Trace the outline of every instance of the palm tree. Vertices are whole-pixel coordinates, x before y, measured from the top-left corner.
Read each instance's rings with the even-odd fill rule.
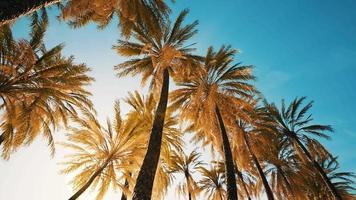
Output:
[[[236,124],[237,124],[239,130],[240,136],[240,138],[244,141],[242,142],[248,153],[250,155],[253,162],[261,179],[266,193],[269,200],[273,200],[274,196],[270,186],[268,182],[264,171],[255,153],[256,149],[252,147],[258,146],[259,145],[254,145],[251,143],[255,140],[251,140],[251,136],[253,136],[254,132],[254,131],[258,131],[257,129],[252,126],[248,127],[250,126],[245,122],[241,120],[237,120]],[[263,148],[265,143],[266,145],[266,141],[264,141],[260,146],[262,150]],[[260,136],[259,136],[257,137],[262,137]]]
[[[331,182],[343,199],[349,200],[355,199],[356,195],[354,192],[356,188],[353,186],[355,183],[354,179],[356,178],[355,174],[351,172],[339,172],[339,164],[337,160],[337,157],[333,157],[318,141],[314,140],[309,140],[306,144],[307,149],[308,149],[312,156],[319,164],[323,169],[327,175]],[[299,179],[297,179],[300,190],[302,190],[304,195],[301,199],[310,198],[315,198],[328,200],[332,200],[335,198],[329,194],[328,189],[323,180],[321,176],[317,172],[316,174],[313,166],[309,165],[302,165],[300,170]]]
[[[245,118],[243,108],[248,109],[249,105],[244,99],[251,98],[256,89],[247,82],[255,78],[251,74],[251,66],[239,66],[239,64],[232,64],[234,55],[236,50],[223,46],[218,52],[214,52],[212,47],[209,48],[203,65],[197,69],[188,77],[178,81],[180,88],[173,92],[171,96],[174,105],[182,108],[182,118],[192,121],[198,129],[203,129],[203,131],[198,131],[196,138],[200,138],[206,141],[214,141],[217,147],[223,146],[223,151],[226,170],[228,199],[237,199],[236,181],[232,154],[229,140],[224,123],[231,124],[230,117],[237,113],[240,117]]]
[[[223,169],[214,165],[211,165],[209,169],[202,167],[201,166],[199,170],[200,172],[202,177],[200,181],[198,182],[200,189],[204,196],[205,196],[210,200],[222,200],[226,198],[226,193],[225,174]]]
[[[176,173],[184,175],[184,181],[178,185],[178,189],[177,190],[178,194],[185,195],[187,195],[189,200],[194,199],[195,199],[196,193],[198,189],[197,184],[192,175],[201,167],[203,167],[204,163],[200,160],[200,154],[195,150],[194,150],[188,155],[184,154],[184,152],[174,152],[171,158],[170,170],[172,173]]]
[[[251,185],[253,185],[255,181],[253,177],[246,173],[243,173],[238,166],[238,162],[239,163],[235,158],[234,166],[235,170],[235,173],[237,177],[237,181],[236,183],[238,187],[239,185],[241,189],[241,186],[243,191],[238,194],[238,197],[243,199],[246,198],[249,200],[251,200],[250,191],[248,191],[252,189]],[[212,162],[219,172],[220,171],[224,171],[225,166],[224,162],[220,161],[214,161]],[[236,148],[234,148],[233,151],[235,153]]]
[[[197,22],[185,26],[181,26],[183,21],[188,12],[186,9],[178,17],[172,27],[169,19],[162,24],[161,32],[152,36],[149,34],[150,30],[146,25],[139,23],[133,28],[133,35],[136,40],[135,42],[125,41],[119,40],[117,45],[114,47],[121,56],[135,57],[115,67],[117,68],[119,76],[143,74],[143,84],[149,77],[153,77],[151,82],[155,92],[158,86],[161,86],[160,96],[155,114],[155,118],[153,124],[147,152],[135,186],[133,199],[150,199],[151,195],[154,178],[158,163],[161,148],[162,132],[168,100],[169,80],[169,73],[174,76],[180,74],[181,71],[189,67],[188,62],[200,57],[189,54],[193,49],[182,45],[197,32],[195,29]]]
[[[313,102],[309,102],[305,107],[301,107],[305,99],[305,97],[294,99],[287,108],[283,100],[282,101],[282,106],[280,111],[274,104],[265,104],[270,114],[270,117],[275,121],[276,127],[279,132],[287,137],[293,145],[301,160],[305,161],[309,164],[310,163],[321,177],[330,192],[336,200],[340,200],[342,199],[340,195],[328,177],[325,171],[320,165],[312,156],[308,150],[303,143],[305,143],[312,140],[311,136],[321,137],[322,138],[329,139],[329,136],[324,133],[326,131],[332,132],[334,130],[328,125],[324,125],[310,124],[312,121],[311,115],[306,116],[306,115],[312,106]]]
[[[249,200],[251,200],[251,195],[249,189],[251,187],[249,187],[252,183],[252,182],[249,176],[244,175],[244,174],[238,167],[237,162],[235,162],[235,171],[237,178],[238,176],[237,185],[242,185],[242,188],[244,192],[244,194],[239,193],[239,197],[243,198],[245,197]]]
[[[1,127],[2,133],[0,142],[3,144],[3,152],[2,156],[8,160],[10,153],[24,144],[29,144],[41,133],[47,138],[53,154],[54,146],[52,132],[61,124],[67,125],[70,117],[76,116],[78,111],[92,108],[92,104],[88,98],[90,94],[84,87],[92,82],[93,78],[87,76],[86,73],[90,70],[83,64],[74,64],[74,57],[65,58],[61,54],[64,45],[59,45],[47,50],[43,42],[43,39],[48,23],[47,13],[43,11],[40,19],[36,12],[32,17],[31,31],[29,40],[22,39],[17,41],[13,38],[11,30],[9,26],[5,25],[0,28],[0,96],[2,100],[0,108],[3,109]]]
[[[299,191],[294,181],[298,175],[300,168],[300,162],[293,148],[288,141],[281,136],[276,136],[269,134],[265,140],[269,145],[269,149],[262,152],[264,158],[269,164],[266,174],[269,174],[272,190],[273,188],[275,195],[279,198],[277,199],[282,199],[283,196],[289,199],[299,199],[298,194],[303,192]]]
[[[172,162],[172,152],[183,152],[183,147],[182,132],[176,128],[178,124],[178,118],[174,115],[175,110],[169,107],[167,109],[165,120],[163,127],[161,150],[156,174],[155,174],[153,186],[152,191],[152,199],[160,199],[165,196],[168,186],[170,186],[173,180],[173,173],[171,173],[170,166]],[[152,125],[154,123],[155,113],[157,102],[154,97],[153,92],[144,97],[136,91],[133,93],[129,93],[128,97],[125,100],[128,105],[133,109],[127,114],[127,121],[134,123],[140,124],[142,131],[139,133],[143,136],[141,140],[145,145],[145,150],[147,149],[150,137]],[[139,172],[139,168],[136,168],[129,171],[131,173],[134,180],[137,179]],[[140,159],[140,165],[142,164],[143,156],[141,161]]]
[[[115,103],[115,119],[112,124],[109,120],[106,128],[102,126],[93,114],[89,112],[84,113],[84,117],[75,119],[78,127],[71,127],[67,142],[61,144],[73,152],[65,163],[64,161],[65,169],[61,172],[66,174],[78,171],[80,172],[74,176],[72,183],[77,192],[68,199],[72,200],[76,199],[90,187],[94,188],[99,185],[99,191],[96,198],[101,200],[111,185],[116,189],[125,187],[117,183],[120,179],[119,172],[138,167],[140,160],[144,154],[144,144],[138,133],[143,130],[137,124],[133,124],[129,121],[122,121],[120,114],[119,102]]]

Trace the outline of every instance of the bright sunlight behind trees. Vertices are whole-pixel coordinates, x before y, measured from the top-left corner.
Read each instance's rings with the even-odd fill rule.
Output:
[[[171,198],[193,200],[205,199],[214,200],[260,199],[277,200],[356,200],[355,173],[343,169],[340,161],[344,155],[337,155],[323,143],[331,139],[335,131],[329,121],[314,119],[311,113],[314,101],[307,102],[307,97],[288,97],[279,104],[269,100],[255,82],[258,78],[258,66],[242,63],[239,50],[231,45],[215,46],[215,41],[209,41],[207,50],[197,45],[197,39],[206,33],[199,33],[198,21],[193,19],[188,9],[176,10],[174,0],[47,0],[35,1],[5,0],[0,2],[0,145],[4,164],[8,163],[17,152],[32,144],[41,135],[48,144],[50,156],[54,157],[58,148],[65,151],[65,156],[58,165],[59,174],[68,178],[72,193],[66,197],[70,200],[87,198],[89,193],[93,199],[108,199],[108,194],[119,193],[121,200],[158,200]],[[95,78],[99,74],[91,72],[85,63],[80,63],[72,56],[65,56],[67,51],[64,44],[55,44],[45,39],[49,28],[54,25],[48,19],[56,13],[56,23],[61,23],[75,31],[89,32],[93,23],[97,32],[104,32],[113,22],[118,28],[110,30],[118,41],[110,45],[118,61],[111,72],[118,79],[127,79],[133,83],[140,82],[144,92],[135,90],[125,94],[115,91],[116,99],[106,121],[101,120],[92,98],[107,98],[103,96],[92,97],[91,84],[96,84]],[[19,39],[14,32],[14,26],[20,19],[29,19],[28,36]],[[94,45],[95,59],[105,62],[105,58]],[[234,20],[223,25],[232,27]],[[106,38],[90,38],[99,42]],[[111,83],[106,90],[117,83]],[[48,183],[46,187],[56,187]],[[64,141],[57,139],[58,134]],[[37,187],[33,184],[26,187]],[[123,94],[127,97],[119,99]],[[218,36],[213,39],[220,41]],[[60,33],[56,37],[61,39]]]

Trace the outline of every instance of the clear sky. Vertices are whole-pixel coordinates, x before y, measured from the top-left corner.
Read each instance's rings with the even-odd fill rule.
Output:
[[[238,60],[255,66],[255,73],[258,79],[256,85],[269,101],[275,101],[279,104],[281,97],[289,101],[298,96],[306,96],[315,102],[312,112],[316,122],[332,125],[336,131],[332,137],[332,141],[323,141],[333,154],[338,155],[342,170],[356,172],[356,88],[356,1],[350,0],[337,1],[331,0],[288,0],[282,1],[272,0],[268,1],[258,0],[253,1],[243,0],[179,0],[172,6],[174,17],[181,10],[185,8],[191,8],[187,21],[200,20],[199,33],[191,42],[197,42],[198,53],[204,53],[209,45],[213,45],[217,48],[223,44],[229,44],[241,50]],[[77,30],[70,30],[67,25],[55,20],[56,10],[50,10],[51,16],[50,26],[46,36],[46,43],[49,48],[64,41],[65,47],[65,55],[74,55],[77,62],[84,62],[92,68],[91,75],[96,78],[96,82],[89,88],[93,94],[92,98],[100,117],[104,119],[112,114],[112,106],[115,99],[121,99],[126,96],[127,92],[140,88],[139,77],[117,79],[114,74],[113,66],[124,60],[115,54],[111,47],[120,36],[115,21],[106,29],[100,32],[93,24]],[[22,149],[11,157],[10,161],[0,160],[0,199],[19,200],[62,200],[68,198],[72,192],[68,184],[69,178],[58,174],[59,168],[57,164],[63,156],[63,151],[59,148],[55,157],[50,159],[48,148],[41,137],[31,146]],[[21,19],[14,25],[14,34],[18,37],[25,37],[29,29],[27,20]],[[107,199],[117,198],[118,194],[108,195]],[[59,132],[56,137],[59,141],[64,139]],[[127,111],[127,106],[123,105],[123,112]],[[81,199],[92,199],[91,195]]]

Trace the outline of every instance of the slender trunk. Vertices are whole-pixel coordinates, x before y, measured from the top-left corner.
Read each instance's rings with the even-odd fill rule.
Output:
[[[332,183],[331,182],[324,170],[319,164],[318,162],[314,160],[309,152],[299,139],[295,136],[293,135],[292,137],[293,139],[302,150],[319,174],[322,178],[324,182],[336,200],[342,200],[341,196],[339,194]]]
[[[219,190],[219,194],[220,200],[224,200],[223,199],[221,192]]]
[[[139,172],[137,180],[134,189],[133,200],[150,200],[151,198],[152,191],[154,180],[155,175],[159,159],[161,146],[163,128],[168,99],[169,83],[169,73],[167,67],[163,72],[163,80],[159,102],[156,111],[147,150],[143,163]]]
[[[124,193],[123,191],[122,193],[121,200],[127,200],[127,197]],[[126,189],[129,185],[129,184],[127,180],[128,179],[125,179],[124,186]]]
[[[242,183],[242,184],[245,194],[246,195],[248,200],[251,200],[247,187],[245,182],[244,182],[242,174],[237,167],[236,165],[235,169],[236,167],[236,172],[238,176],[238,177]]]
[[[129,188],[129,183],[127,178],[125,178],[124,187],[125,188],[129,189],[127,188]],[[124,193],[123,191],[122,193],[121,200],[127,200],[127,197]],[[129,173],[129,177],[132,177],[132,173],[130,171]]]
[[[3,142],[4,140],[4,135],[2,133],[0,136],[0,147]]]
[[[243,133],[243,138],[248,151],[252,157],[252,159],[258,171],[259,175],[262,180],[263,185],[265,189],[267,197],[270,200],[274,200],[274,196],[272,191],[269,185],[266,177],[262,169],[262,168],[259,163],[257,158],[253,152],[250,145],[249,140],[247,137],[246,133]]]
[[[223,120],[219,109],[216,105],[215,109],[220,129],[222,139],[223,143],[223,148],[225,160],[225,172],[227,179],[227,199],[230,200],[236,200],[238,199],[237,194],[236,179],[234,170],[234,166],[231,148]]]
[[[69,200],[73,200],[77,199],[80,195],[86,191],[93,182],[98,176],[107,166],[108,165],[111,158],[109,158],[109,160],[108,158],[96,172],[95,170],[95,172],[90,178],[86,184],[76,192],[73,196],[69,198]]]
[[[189,182],[189,177],[185,176],[187,184],[188,196],[188,200],[191,200],[191,194]]]
[[[291,185],[284,172],[281,168],[277,166],[278,173],[280,173],[285,183],[289,193],[291,194],[289,195],[291,199],[296,199],[293,197],[295,197],[294,193],[292,189]]]
[[[60,0],[7,0],[3,1],[0,1],[0,26],[8,23],[15,20],[20,17],[31,13],[49,5],[60,2]]]

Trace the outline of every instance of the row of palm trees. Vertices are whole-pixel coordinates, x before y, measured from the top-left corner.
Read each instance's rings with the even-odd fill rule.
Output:
[[[229,46],[223,46],[216,51],[210,46],[205,56],[194,55],[193,43],[187,43],[197,32],[198,21],[185,25],[184,20],[189,11],[182,11],[173,23],[167,18],[170,10],[162,0],[112,1],[108,3],[102,0],[90,1],[79,0],[65,2],[62,8],[61,19],[66,20],[74,27],[79,27],[91,21],[95,22],[103,29],[115,15],[119,16],[121,31],[125,38],[112,47],[120,55],[129,59],[115,67],[118,76],[141,75],[143,85],[150,79],[150,94],[144,97],[136,92],[130,94],[126,101],[132,108],[125,118],[121,118],[119,104],[114,105],[115,117],[113,122],[108,121],[106,127],[100,124],[84,87],[92,82],[92,78],[86,75],[89,69],[83,64],[75,65],[73,59],[61,56],[62,44],[47,51],[42,40],[48,23],[46,10],[42,9],[41,14],[33,13],[30,40],[14,40],[9,24],[1,26],[0,69],[0,90],[2,114],[1,137],[4,158],[8,159],[10,154],[22,146],[29,144],[41,133],[47,137],[50,145],[54,151],[52,132],[63,124],[69,131],[68,142],[61,144],[74,152],[64,164],[63,173],[79,172],[74,177],[72,183],[76,192],[70,199],[76,199],[90,187],[99,188],[97,198],[101,199],[110,187],[122,191],[122,199],[159,199],[164,197],[168,186],[173,184],[175,174],[182,172],[186,182],[177,188],[190,199],[197,198],[199,194],[205,194],[212,199],[259,198],[264,192],[268,199],[353,199],[352,173],[337,172],[338,164],[336,160],[316,138],[328,138],[325,132],[332,131],[330,126],[311,124],[312,118],[307,114],[313,103],[303,106],[304,98],[296,98],[288,107],[283,102],[281,108],[260,99],[261,95],[253,85],[252,66],[242,66],[234,61],[237,52]],[[212,164],[210,168],[206,168],[196,151],[185,157],[182,135],[187,132],[193,133],[192,144],[210,145],[219,159]],[[169,93],[171,79],[179,88]],[[202,177],[198,182],[193,176],[198,170]],[[185,131],[178,129],[182,125],[187,126]]]

